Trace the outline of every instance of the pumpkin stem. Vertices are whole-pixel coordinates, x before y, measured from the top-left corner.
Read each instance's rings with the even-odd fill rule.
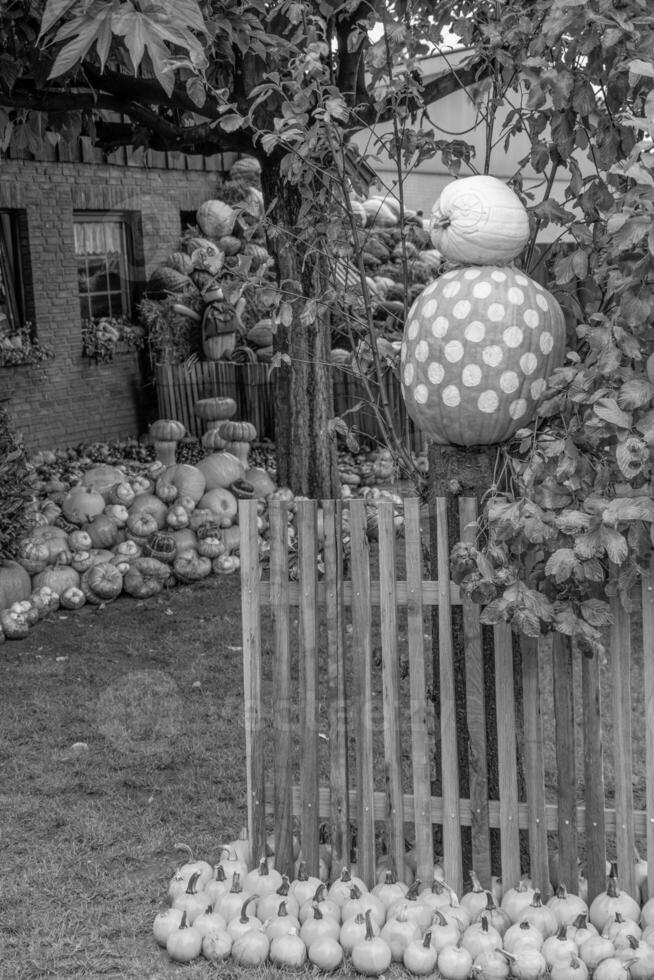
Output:
[[[297,876],[297,880],[302,881],[307,881],[309,877],[307,871],[306,861],[301,860],[298,867]]]
[[[493,911],[497,909],[497,907],[492,894],[490,891],[486,891],[487,900],[486,909],[488,911]]]
[[[232,884],[230,892],[237,893],[242,892],[242,886],[240,880],[240,872],[234,872],[232,878]]]
[[[214,880],[222,882],[226,881],[226,876],[222,864],[218,864],[214,866]]]
[[[350,897],[352,900],[356,900],[360,898],[362,894],[355,882],[350,889]]]
[[[340,880],[346,883],[351,881],[351,875],[347,867],[343,867],[341,873]]]
[[[409,901],[417,901],[422,883],[420,879],[416,878],[408,890],[404,898]]]
[[[472,892],[480,892],[484,891],[477,875],[474,870],[470,870],[469,875],[472,885]]]
[[[322,919],[323,917],[322,913],[318,905],[314,903],[312,907],[313,911],[313,915],[315,919]]]
[[[258,894],[254,894],[249,896],[243,903],[241,907],[240,922],[246,925],[249,921],[246,910],[249,903],[256,899],[260,898]]]
[[[389,884],[394,884],[398,881],[395,873],[393,869],[390,868],[386,870],[384,880],[384,884],[391,885]]]
[[[190,877],[187,884],[186,893],[190,895],[194,895],[197,894],[197,890],[196,886],[197,882],[200,877],[200,872],[196,870]]]
[[[441,926],[447,926],[447,921],[443,915],[438,909],[434,909],[433,914],[433,921],[436,925]]]
[[[427,930],[424,937],[423,941],[423,945],[426,949],[427,948],[431,945],[431,937],[432,935],[431,930]]]
[[[365,913],[366,931],[365,940],[371,940],[375,939],[375,935],[372,927],[371,910],[367,909]]]
[[[321,884],[317,888],[314,894],[313,898],[313,902],[317,903],[324,900],[325,894],[325,885],[322,881]]]
[[[289,891],[290,884],[289,879],[287,875],[282,875],[282,882],[276,892],[279,895],[284,896],[288,895]]]
[[[269,875],[269,869],[267,861],[265,857],[262,857],[259,866],[258,870],[258,874],[262,876],[265,875]]]
[[[179,924],[179,929],[187,928],[188,924],[187,919],[187,914],[186,910],[184,910]]]
[[[285,901],[281,901],[278,908],[278,914],[277,912],[278,917],[283,917],[288,915],[287,907],[287,903]]]

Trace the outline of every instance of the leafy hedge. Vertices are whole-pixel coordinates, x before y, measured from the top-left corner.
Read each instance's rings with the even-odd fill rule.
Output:
[[[25,505],[30,496],[26,481],[29,471],[25,448],[13,430],[12,422],[7,409],[0,405],[0,558],[11,556],[15,545],[27,527]]]

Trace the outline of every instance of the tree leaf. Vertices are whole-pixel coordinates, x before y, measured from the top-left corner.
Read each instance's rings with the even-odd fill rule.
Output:
[[[612,527],[601,526],[600,531],[600,537],[603,545],[610,560],[616,564],[622,564],[627,557],[629,551],[627,542],[624,536]]]
[[[629,481],[642,472],[644,466],[647,462],[649,458],[649,452],[647,444],[644,440],[632,436],[616,446],[616,461],[621,472]]]
[[[545,573],[554,577],[557,583],[561,583],[570,578],[574,568],[578,563],[578,559],[573,549],[567,548],[558,548],[550,557],[547,561],[545,567]]]
[[[206,101],[206,91],[199,77],[195,76],[192,76],[187,79],[185,84],[186,92],[189,97],[198,108],[202,108]]]
[[[620,409],[616,400],[612,398],[600,398],[593,406],[593,410],[598,417],[620,428],[629,429],[632,424],[632,416]]]
[[[41,21],[41,25],[38,37],[39,39],[49,31],[56,22],[64,16],[66,12],[72,8],[77,2],[77,0],[47,0]]]
[[[587,622],[594,626],[599,627],[613,623],[613,618],[609,604],[599,599],[592,598],[581,602],[580,608],[582,616]]]
[[[641,59],[633,59],[629,64],[629,71],[633,74],[654,78],[654,62],[650,61],[645,61]]]
[[[512,628],[529,637],[538,638],[542,635],[543,630],[539,618],[530,610],[524,608],[515,610],[511,619]]]
[[[622,409],[629,410],[636,408],[641,407],[649,402],[654,394],[654,389],[649,381],[644,378],[635,378],[624,383],[618,392],[617,399],[618,404]]]
[[[245,122],[245,118],[238,113],[229,113],[221,117],[220,122],[220,128],[228,133],[234,132],[241,128]]]
[[[576,534],[588,528],[591,522],[591,516],[579,510],[566,509],[556,516],[555,521],[557,528],[567,534]]]
[[[102,28],[104,22],[103,18],[96,17],[80,24],[78,34],[60,50],[50,71],[48,79],[59,77],[78,65],[96,40]]]
[[[599,528],[582,535],[576,536],[574,544],[574,551],[578,558],[583,559],[591,559],[603,553],[603,548]]]
[[[500,596],[487,604],[480,613],[480,622],[485,625],[497,625],[505,620],[505,614],[508,604],[504,598]]]
[[[602,512],[602,521],[605,526],[614,527],[621,521],[631,521],[638,520],[648,522],[654,522],[654,501],[649,497],[642,496],[638,497],[615,497]]]

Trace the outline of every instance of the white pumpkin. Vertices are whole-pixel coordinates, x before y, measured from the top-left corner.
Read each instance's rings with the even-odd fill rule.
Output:
[[[516,193],[502,181],[492,176],[478,175],[453,181],[445,187],[433,207],[430,224],[430,237],[435,248],[449,261],[465,264],[501,264],[516,258],[527,244],[530,234],[528,213]]]

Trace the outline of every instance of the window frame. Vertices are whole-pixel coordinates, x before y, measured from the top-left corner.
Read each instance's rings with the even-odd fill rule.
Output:
[[[5,302],[0,305],[7,310],[7,332],[11,335],[22,329],[26,323],[25,283],[21,242],[21,213],[18,209],[0,208],[0,288],[4,292]]]
[[[123,310],[119,313],[113,312],[103,315],[131,321],[136,307],[138,289],[141,277],[137,275],[140,257],[137,251],[136,241],[140,219],[140,213],[131,211],[93,210],[76,209],[73,213],[73,229],[78,224],[119,224],[122,250],[120,273],[120,290]],[[86,298],[90,308],[93,291],[80,291],[78,282],[78,292],[80,303],[80,311],[82,315],[82,300]],[[112,296],[118,291],[108,289],[104,291],[96,291],[96,295]],[[76,269],[79,270],[79,264],[82,257],[75,250]],[[91,316],[81,319],[97,319],[90,309]],[[87,262],[90,256],[86,256]]]

